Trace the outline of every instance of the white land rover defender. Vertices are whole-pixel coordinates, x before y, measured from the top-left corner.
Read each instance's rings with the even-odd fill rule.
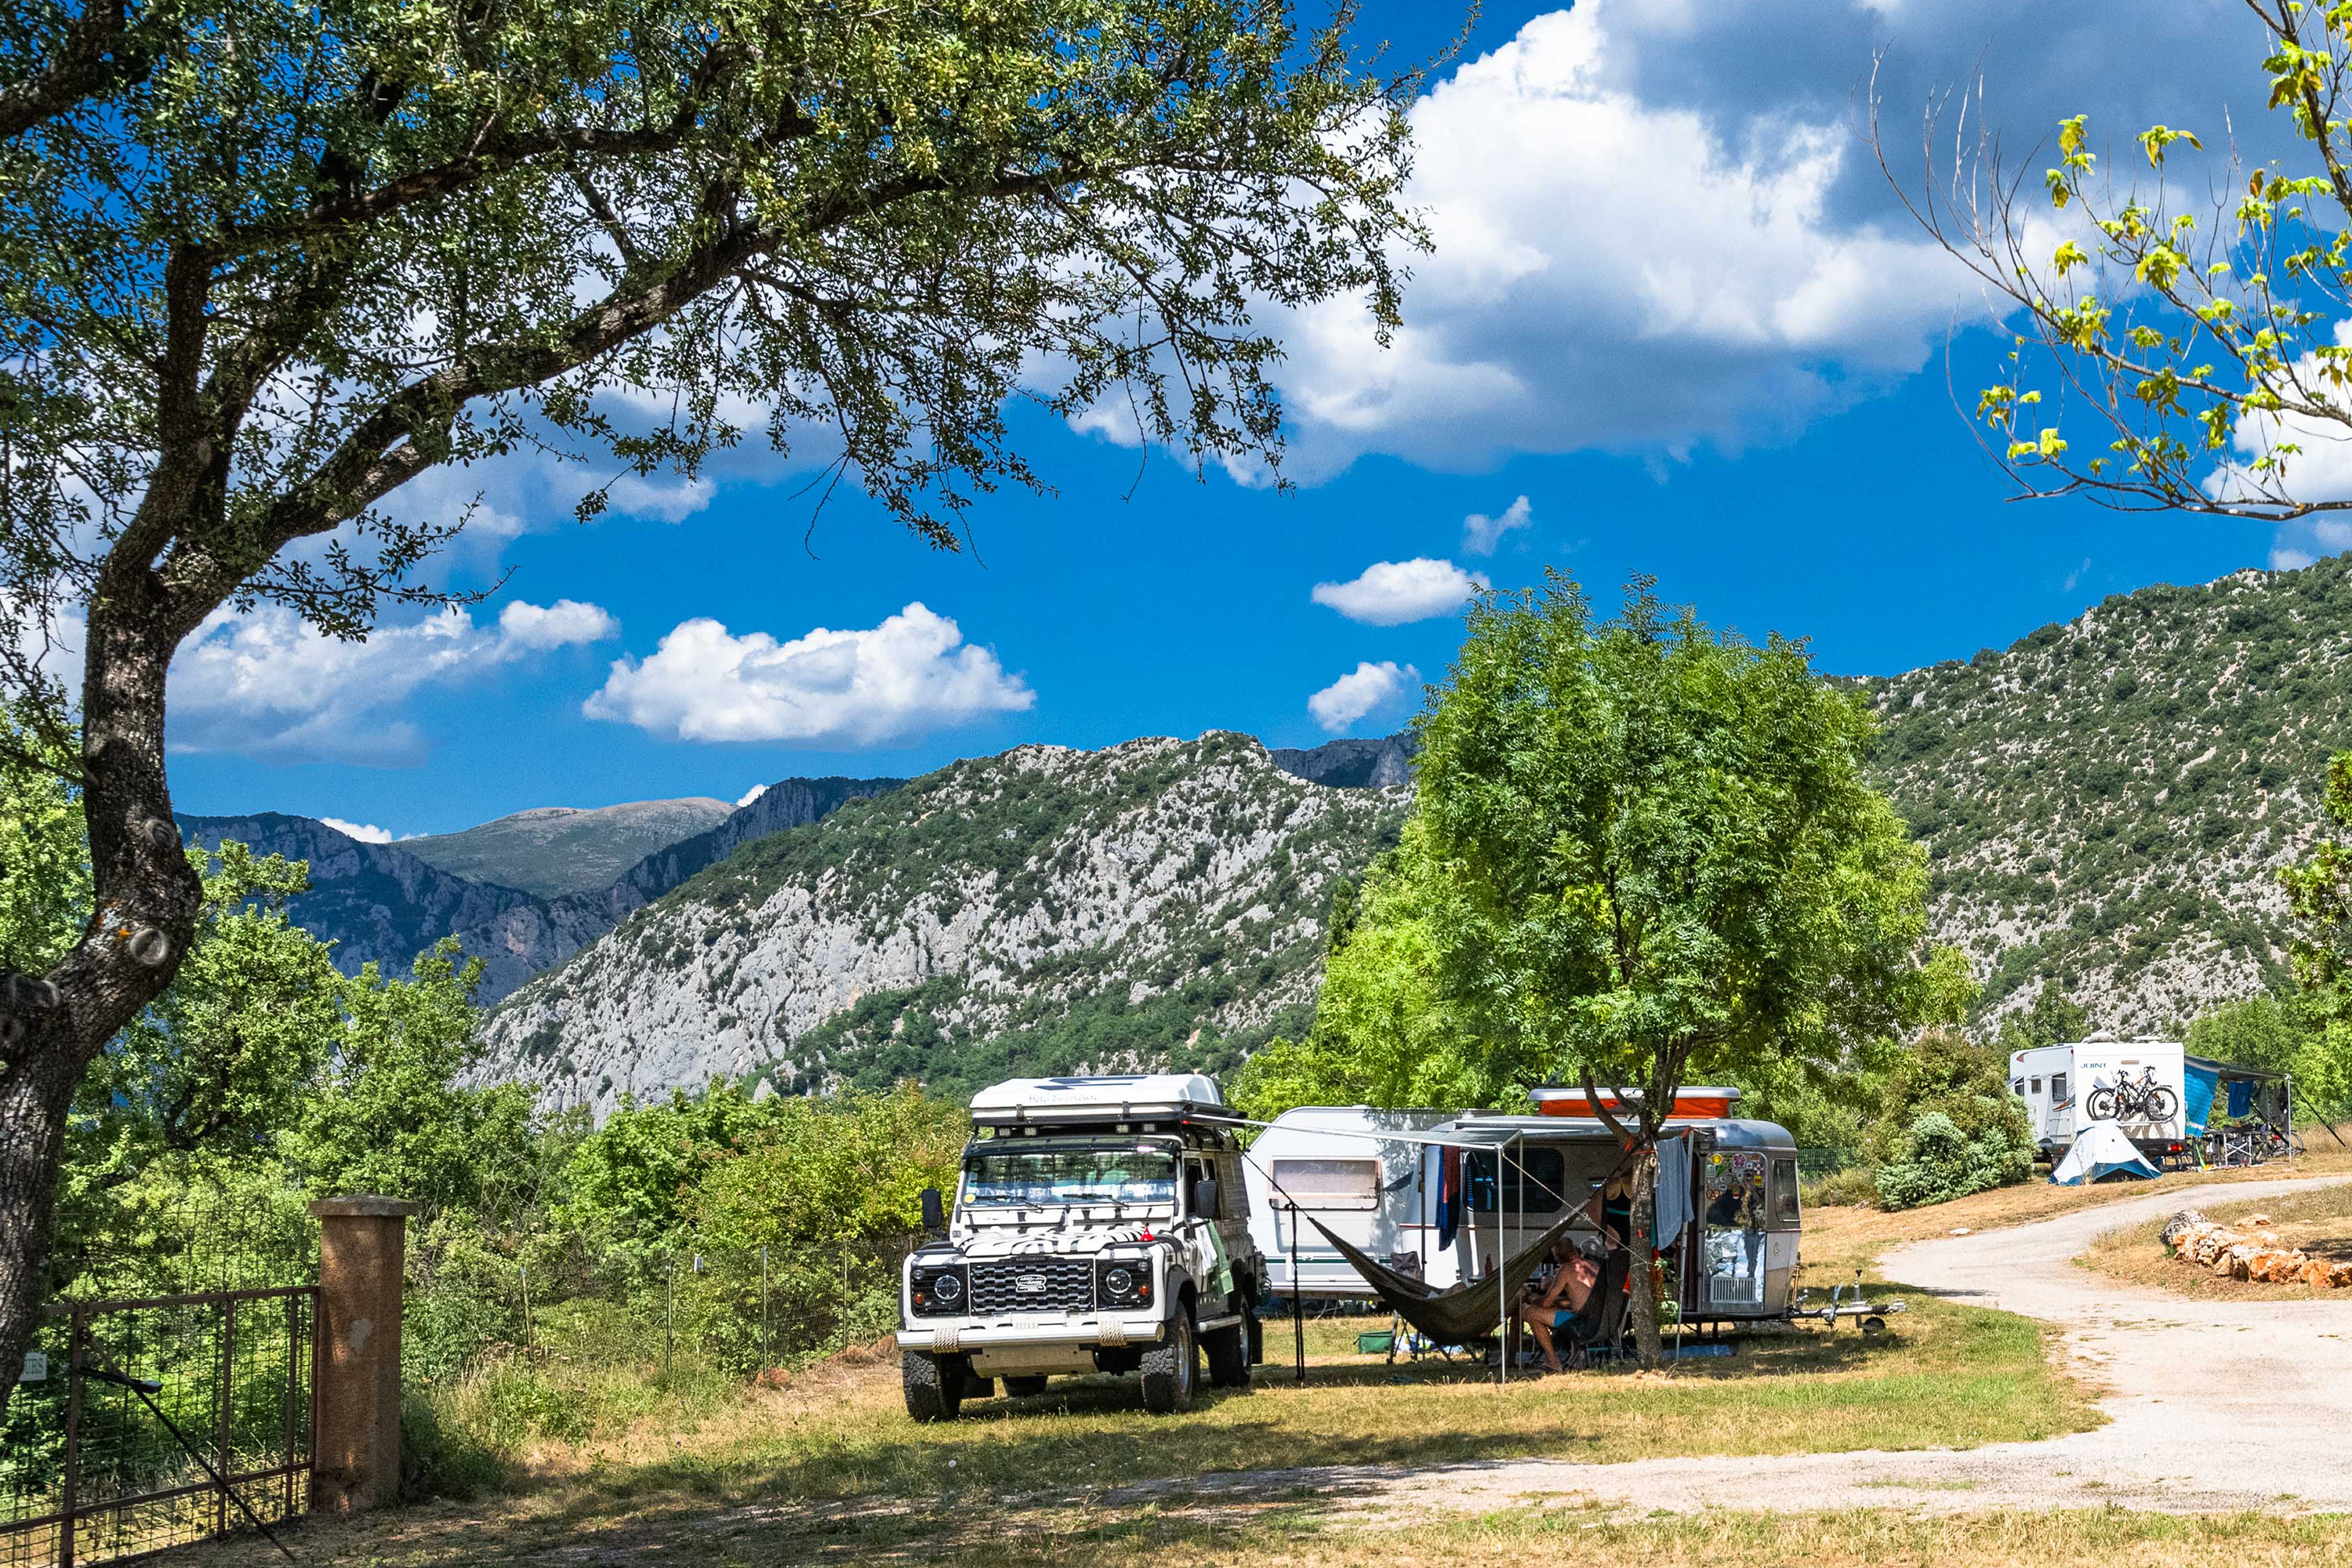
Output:
[[[950,1225],[935,1189],[923,1194],[925,1226],[937,1237],[909,1256],[903,1270],[901,1345],[906,1408],[918,1422],[952,1419],[964,1398],[990,1396],[999,1377],[1012,1396],[1040,1393],[1052,1374],[1140,1372],[1144,1407],[1165,1415],[1192,1407],[1204,1351],[1212,1386],[1244,1389],[1263,1352],[1255,1306],[1265,1272],[1248,1224],[1246,1194],[1232,1125],[1205,1118],[1232,1118],[1213,1079],[1197,1074],[1011,1079],[974,1097],[975,1136],[966,1149]]]

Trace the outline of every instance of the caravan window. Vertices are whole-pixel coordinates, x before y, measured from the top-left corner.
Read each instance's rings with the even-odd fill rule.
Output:
[[[1801,1222],[1797,1161],[1779,1158],[1773,1162],[1771,1180],[1771,1201],[1774,1224],[1794,1225]]]
[[[1567,1182],[1563,1152],[1557,1146],[1515,1149],[1504,1163],[1502,1206],[1507,1215],[1548,1215],[1566,1206]],[[1471,1153],[1465,1162],[1470,1211],[1476,1213],[1493,1213],[1496,1206],[1496,1153]]]
[[[1381,1173],[1380,1161],[1370,1158],[1298,1158],[1273,1160],[1270,1167],[1276,1202],[1308,1210],[1366,1210],[1377,1208]]]
[[[2063,1101],[2067,1098],[2067,1078],[2064,1073],[2052,1075],[2050,1082],[2050,1093],[2053,1100]]]
[[[2031,1086],[2032,1093],[2039,1095],[2042,1089],[2042,1080],[2038,1075],[2031,1079]]]
[[[2022,1078],[2011,1081],[2012,1093],[2021,1097],[2025,1091],[2025,1081]]]

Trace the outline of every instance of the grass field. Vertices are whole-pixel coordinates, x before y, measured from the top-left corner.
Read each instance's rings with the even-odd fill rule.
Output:
[[[915,1427],[900,1410],[896,1356],[881,1347],[798,1373],[785,1384],[665,1406],[606,1435],[533,1437],[512,1455],[524,1485],[517,1495],[305,1528],[307,1562],[397,1568],[499,1563],[624,1563],[668,1558],[717,1564],[826,1562],[1121,1564],[1177,1551],[1196,1561],[1349,1568],[1367,1561],[1535,1563],[1592,1548],[1626,1563],[2013,1563],[2081,1552],[2181,1552],[2248,1564],[2316,1563],[2352,1545],[2345,1526],[2104,1514],[1924,1519],[1880,1512],[1627,1521],[1559,1498],[1491,1517],[1396,1520],[1350,1496],[1346,1472],[1541,1457],[1597,1460],[1972,1446],[2083,1431],[2100,1421],[2086,1391],[2052,1363],[2043,1330],[2023,1318],[1948,1303],[1877,1279],[1873,1261],[1889,1246],[1966,1229],[1994,1229],[2147,1194],[2140,1184],[2068,1189],[2029,1184],[1904,1214],[1818,1207],[1807,1215],[1807,1283],[1822,1289],[1864,1267],[1873,1292],[1907,1301],[1884,1341],[1812,1329],[1745,1337],[1729,1359],[1678,1363],[1668,1375],[1580,1373],[1496,1388],[1481,1368],[1389,1364],[1353,1352],[1361,1320],[1310,1321],[1307,1384],[1291,1382],[1287,1323],[1269,1329],[1267,1365],[1248,1394],[1207,1395],[1192,1415],[1171,1422],[1140,1413],[1131,1379],[1057,1380],[1044,1396],[975,1402],[954,1425]],[[2231,1184],[2285,1173],[2276,1168],[2167,1178],[2208,1213]],[[2300,1204],[2352,1203],[2316,1194],[2263,1205],[2284,1219]],[[2352,1157],[2321,1157],[2300,1170],[2352,1169]],[[227,1544],[193,1562],[247,1562]]]

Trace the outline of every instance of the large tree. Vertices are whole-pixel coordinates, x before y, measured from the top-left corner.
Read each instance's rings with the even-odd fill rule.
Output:
[[[1436,982],[1496,1074],[1525,1084],[1562,1079],[1639,1092],[1612,1121],[1633,1168],[1635,1257],[1648,1257],[1654,1143],[1687,1075],[1789,1058],[1832,1061],[1866,1041],[1894,1033],[1920,1005],[1926,880],[1924,855],[1863,769],[1874,723],[1861,695],[1817,677],[1803,645],[1774,637],[1759,647],[1714,632],[1637,582],[1616,617],[1600,621],[1574,583],[1555,573],[1542,590],[1484,595],[1470,613],[1466,640],[1420,729],[1417,811],[1444,903],[1433,919]],[[1634,1321],[1645,1359],[1658,1357],[1655,1297],[1637,1288]]]
[[[2352,308],[2352,7],[2293,0],[2243,0],[2261,30],[2249,39],[2249,77],[2304,145],[2293,160],[2255,164],[2242,157],[2227,124],[2107,128],[2074,115],[2023,159],[2010,158],[1967,97],[1948,123],[1932,108],[1922,122],[1921,178],[1872,119],[1881,163],[1920,222],[1981,283],[1994,331],[2013,345],[1976,400],[1987,450],[2027,497],[2078,495],[2123,510],[2175,510],[2276,521],[2352,508],[2316,449],[2352,440],[2352,350],[2338,331]]]
[[[440,598],[415,572],[464,517],[414,518],[386,505],[417,474],[536,447],[603,455],[597,475],[695,468],[750,420],[855,483],[927,541],[950,548],[975,492],[1039,480],[1009,439],[1006,404],[1025,395],[1063,415],[1115,400],[1147,437],[1205,459],[1278,460],[1280,405],[1265,375],[1277,347],[1252,314],[1358,293],[1384,331],[1397,313],[1391,248],[1420,237],[1399,205],[1410,80],[1368,77],[1351,58],[1347,14],[1302,34],[1283,0],[933,0],[933,4],[529,0],[426,7],[367,0],[28,0],[0,17],[0,666],[61,748],[78,700],[80,737],[64,769],[86,806],[95,913],[34,983],[0,990],[0,1368],[15,1363],[37,1306],[67,1110],[91,1060],[172,980],[199,915],[203,891],[176,834],[165,769],[165,681],[174,650],[214,613],[272,601],[335,636],[362,637],[383,605]],[[50,688],[59,645],[79,657],[78,691]]]

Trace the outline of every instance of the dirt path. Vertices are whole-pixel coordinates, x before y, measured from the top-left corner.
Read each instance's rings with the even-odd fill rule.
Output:
[[[1900,1506],[1943,1511],[2106,1506],[2178,1512],[2262,1508],[2315,1511],[2352,1510],[2352,1468],[2342,1458],[2352,1440],[2352,1300],[2202,1302],[2123,1285],[2072,1263],[2096,1236],[2164,1215],[2201,1197],[2236,1202],[2310,1188],[2311,1179],[2233,1184],[2223,1195],[2172,1190],[2013,1228],[1911,1244],[1884,1257],[1883,1278],[2054,1323],[2087,1376],[2106,1390],[2099,1406],[2111,1422],[2098,1430],[2046,1441],[1952,1450],[1664,1459],[1604,1465],[1533,1459],[1441,1467],[1401,1476],[1335,1470],[1284,1476],[1378,1511],[1473,1511],[1579,1499],[1686,1512],[1709,1508],[1801,1510]],[[1192,1489],[1200,1492],[1263,1488],[1276,1477],[1231,1475]]]

